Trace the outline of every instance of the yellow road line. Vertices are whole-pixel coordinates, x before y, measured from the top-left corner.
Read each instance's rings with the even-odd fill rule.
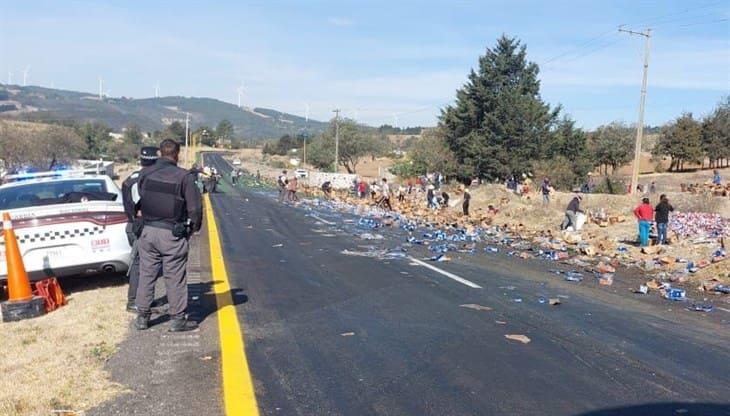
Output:
[[[218,322],[222,361],[222,371],[225,411],[226,416],[258,416],[259,414],[255,393],[245,351],[245,342],[233,301],[229,281],[225,267],[218,230],[209,196],[205,194],[205,207],[210,249],[210,256],[212,271],[213,287],[218,308]]]

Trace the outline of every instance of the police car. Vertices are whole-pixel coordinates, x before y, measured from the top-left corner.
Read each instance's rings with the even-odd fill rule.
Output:
[[[123,272],[128,270],[131,250],[125,232],[127,220],[124,210],[120,190],[108,175],[88,174],[82,172],[48,172],[23,175],[9,175],[4,178],[5,184],[0,187],[0,212],[9,212],[28,275],[33,281],[48,277],[93,274],[103,272]],[[0,281],[7,279],[4,239],[0,241]]]

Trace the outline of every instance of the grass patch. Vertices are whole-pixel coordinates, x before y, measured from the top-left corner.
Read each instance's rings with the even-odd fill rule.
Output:
[[[121,277],[101,276],[93,278],[77,279],[61,283],[67,290],[68,305],[45,316],[20,322],[0,323],[1,345],[0,356],[0,415],[11,416],[50,415],[53,410],[84,411],[110,399],[124,391],[123,387],[112,382],[103,367],[116,351],[118,344],[127,336],[131,315],[125,312],[126,290]]]

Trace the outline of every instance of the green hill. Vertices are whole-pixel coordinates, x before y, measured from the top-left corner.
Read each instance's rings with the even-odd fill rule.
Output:
[[[318,134],[326,128],[327,123],[311,120],[307,122],[304,118],[268,109],[254,108],[239,108],[234,105],[216,99],[178,96],[138,99],[105,97],[101,100],[95,94],[31,86],[1,85],[0,90],[0,118],[45,122],[103,122],[118,131],[130,124],[137,124],[145,131],[162,130],[167,125],[176,120],[184,122],[186,113],[190,113],[192,129],[202,125],[215,127],[220,120],[227,119],[233,124],[236,137],[246,139],[263,140],[281,137],[286,134],[297,134],[307,131],[311,134]]]

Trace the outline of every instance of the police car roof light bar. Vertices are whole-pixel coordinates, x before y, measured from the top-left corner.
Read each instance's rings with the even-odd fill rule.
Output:
[[[56,171],[35,172],[29,173],[21,173],[3,176],[5,182],[19,181],[24,180],[45,178],[62,177],[81,177],[88,173],[92,173],[85,170],[60,170]]]

